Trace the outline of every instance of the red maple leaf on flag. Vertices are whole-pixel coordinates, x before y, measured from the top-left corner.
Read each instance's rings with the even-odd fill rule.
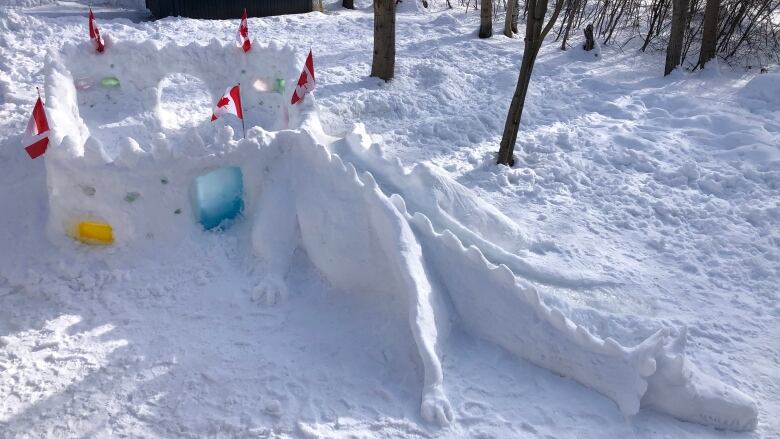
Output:
[[[245,7],[244,10],[243,15],[241,19],[237,35],[237,40],[238,46],[242,48],[245,53],[251,49],[251,42],[249,38],[248,26],[247,19],[247,11]]]
[[[42,100],[39,96],[34,106],[32,115],[28,122],[28,124],[22,139],[22,144],[32,160],[44,154],[48,148],[49,140],[49,127],[46,114]]]
[[[228,88],[223,96],[218,101],[215,106],[211,121],[213,121],[225,114],[232,114],[243,121],[243,110],[241,106],[241,102],[240,89],[239,85]]]
[[[95,17],[90,7],[88,15],[89,23],[89,36],[91,40],[95,46],[97,52],[102,53],[105,48],[105,44],[95,20]]]
[[[291,98],[291,104],[294,105],[299,102],[303,101],[306,94],[314,90],[316,83],[314,71],[313,55],[311,49],[305,62],[295,90]]]

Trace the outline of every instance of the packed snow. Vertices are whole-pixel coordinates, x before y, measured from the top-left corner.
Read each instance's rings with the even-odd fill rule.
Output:
[[[238,22],[173,19],[135,23],[144,12],[110,8],[99,24],[107,41],[105,58],[85,57],[86,7],[75,3],[0,9],[0,166],[0,437],[731,437],[780,436],[780,303],[780,92],[777,72],[760,75],[713,64],[703,71],[662,77],[660,55],[602,46],[599,58],[575,48],[562,53],[553,43],[544,47],[534,72],[514,168],[496,167],[494,158],[522,52],[521,39],[476,39],[477,14],[460,9],[428,11],[407,0],[399,14],[396,77],[389,85],[369,77],[373,21],[370,7],[349,12],[330,2],[325,12],[249,20],[255,58],[229,51]],[[240,193],[244,214],[210,233],[198,225],[201,188],[194,182],[216,168],[228,171],[203,184],[233,185],[232,165],[242,170]],[[46,157],[30,162],[19,142],[39,85],[44,86],[55,139]],[[236,120],[208,123],[211,105],[229,83],[253,74],[246,141]],[[282,99],[310,47],[314,50],[318,87],[299,112]],[[114,225],[117,242],[108,247],[86,246],[72,239],[72,222],[85,213]],[[752,401],[757,401],[758,424],[752,433],[732,433],[711,426],[751,430]],[[108,89],[94,79],[117,76],[120,86]]]

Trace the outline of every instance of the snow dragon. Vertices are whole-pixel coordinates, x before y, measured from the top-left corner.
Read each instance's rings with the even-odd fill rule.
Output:
[[[511,265],[536,278],[558,279],[561,284],[589,282],[585,279],[567,279],[554,273],[535,269],[481,236],[480,230],[496,230],[496,223],[504,234],[514,234],[515,226],[493,208],[487,207],[468,190],[430,166],[419,165],[406,173],[401,164],[386,162],[377,146],[371,147],[361,126],[344,139],[323,146],[324,134],[313,135],[306,130],[281,137],[279,157],[271,166],[254,218],[253,244],[268,276],[254,289],[257,297],[272,304],[285,295],[284,276],[289,270],[294,250],[301,247],[324,277],[338,290],[379,293],[405,305],[410,326],[424,372],[421,413],[427,421],[447,426],[454,418],[444,391],[440,350],[451,321],[463,325],[467,330],[532,363],[571,378],[613,399],[624,415],[633,415],[645,406],[681,419],[730,430],[752,430],[757,424],[757,405],[740,391],[700,372],[684,355],[686,329],[661,328],[634,347],[623,346],[613,338],[602,338],[567,318],[559,309],[547,305],[533,285],[514,274]],[[457,209],[471,208],[468,216]],[[385,186],[394,190],[391,195],[384,192]],[[425,184],[412,185],[414,178]],[[411,212],[408,206],[421,209]]]

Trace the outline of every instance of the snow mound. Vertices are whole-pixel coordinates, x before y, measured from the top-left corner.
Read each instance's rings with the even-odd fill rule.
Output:
[[[768,74],[760,74],[752,79],[740,90],[739,95],[744,99],[761,102],[755,102],[754,108],[760,105],[771,111],[776,111],[780,110],[780,73],[770,73]]]
[[[421,0],[402,0],[396,4],[396,11],[401,13],[408,12],[416,12],[425,11],[421,4]]]

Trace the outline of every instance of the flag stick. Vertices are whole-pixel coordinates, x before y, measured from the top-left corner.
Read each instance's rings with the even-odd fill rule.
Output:
[[[38,92],[38,97],[41,98],[41,96],[39,87],[36,86],[37,94]]]

